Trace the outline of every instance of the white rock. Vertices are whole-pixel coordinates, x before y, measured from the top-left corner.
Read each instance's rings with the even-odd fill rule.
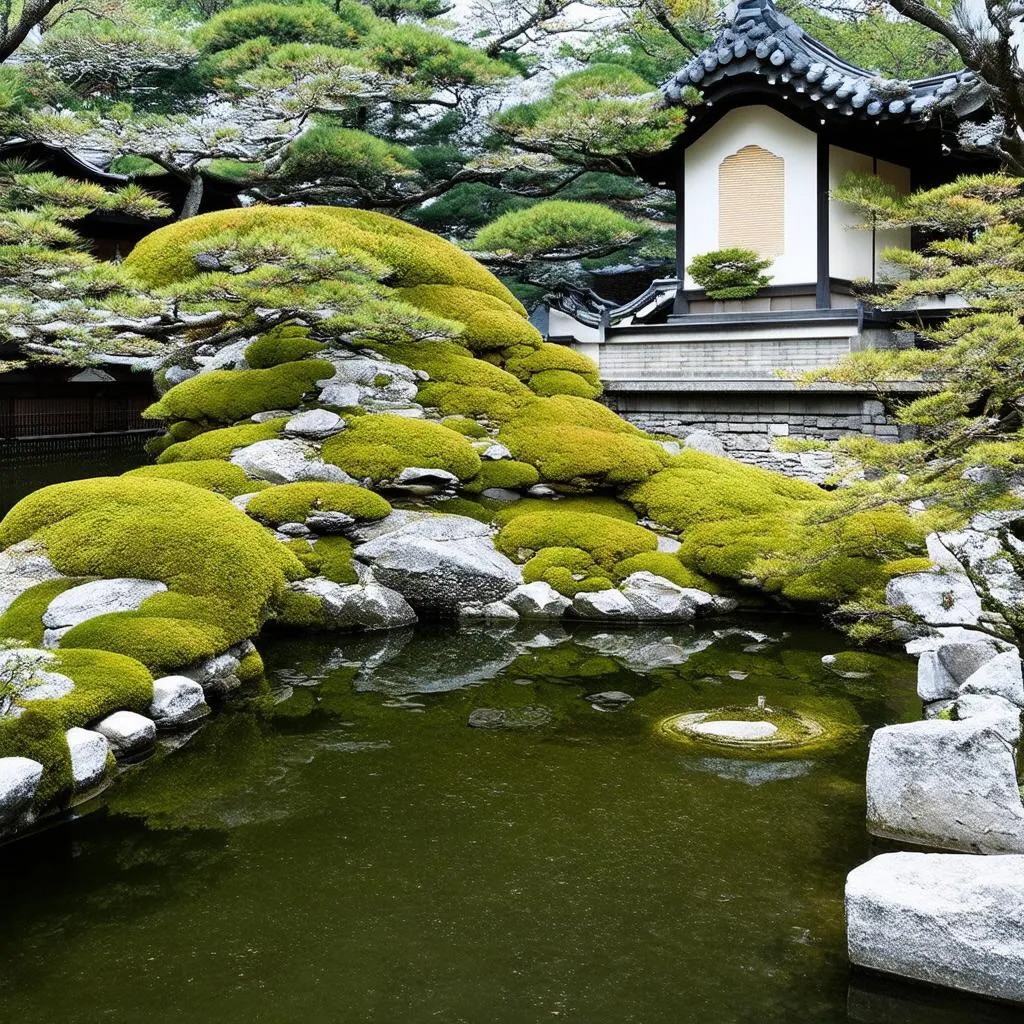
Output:
[[[159,728],[173,728],[185,725],[202,718],[209,710],[205,702],[203,688],[198,682],[186,676],[174,675],[160,678],[154,681],[154,694],[149,710],[149,714]]]
[[[421,485],[448,488],[457,488],[460,482],[458,477],[454,474],[445,470],[419,467],[407,467],[400,472],[393,482],[395,485],[402,486]]]
[[[900,852],[881,855],[850,872],[845,888],[849,957],[853,964],[894,975],[1005,1000],[1024,1001],[1024,856],[985,857]]]
[[[872,736],[867,769],[868,830],[876,835],[932,847],[987,853],[1024,852],[1024,806],[1017,786],[1015,752],[997,724],[981,716],[972,720],[954,722],[937,719],[881,728]]]
[[[512,458],[512,453],[505,445],[498,443],[492,443],[481,452],[481,458],[492,460],[504,460]]]
[[[726,457],[726,450],[721,440],[711,432],[704,430],[694,430],[683,439],[684,447],[712,455],[722,457]]]
[[[997,695],[983,694],[961,694],[953,704],[956,720],[983,720],[1009,745],[1015,746],[1020,742],[1021,728],[1021,709],[1015,704]]]
[[[237,689],[242,685],[239,675],[242,658],[256,650],[250,640],[243,642],[218,655],[207,658],[178,672],[178,674],[198,682],[207,694],[225,695]]]
[[[1020,708],[1024,706],[1024,680],[1019,652],[1015,649],[997,655],[977,669],[961,686],[960,692],[966,694],[990,694],[1000,696]]]
[[[34,797],[43,772],[43,766],[38,761],[23,757],[2,757],[0,761],[0,823],[9,824],[21,815],[28,807]]]
[[[38,541],[28,540],[12,545],[0,553],[0,614],[6,611],[12,602],[24,592],[39,583],[61,578],[62,574],[55,568],[46,554],[45,547]]]
[[[109,746],[106,736],[96,731],[75,727],[66,731],[66,737],[71,756],[72,777],[76,791],[90,789],[102,779],[106,771]]]
[[[662,535],[657,536],[657,552],[675,554],[681,549],[681,543],[678,539]]]
[[[948,572],[920,572],[897,577],[889,581],[886,590],[887,601],[891,608],[906,606],[925,623],[932,626],[945,625],[977,625],[982,611],[980,598],[966,575]]]
[[[173,365],[166,368],[164,372],[164,378],[168,385],[173,386],[197,375],[197,371],[188,369],[177,365]]]
[[[957,682],[941,662],[937,651],[926,651],[920,657],[918,662],[917,681],[917,693],[922,700],[927,702],[952,698],[958,694],[958,686]]]
[[[214,370],[227,369],[244,369],[248,367],[244,355],[251,342],[247,337],[218,349],[213,355],[198,358],[195,362],[200,363],[199,375],[205,374]]]
[[[940,663],[958,685],[963,683],[996,657],[1000,653],[1000,649],[993,640],[981,638],[969,639],[945,638],[945,642],[940,643],[935,649]]]
[[[137,610],[145,600],[158,593],[167,591],[167,586],[163,582],[145,579],[116,578],[92,581],[66,590],[56,596],[49,604],[42,617],[43,624],[48,630],[57,632],[61,635],[72,627],[100,615],[111,613]],[[46,646],[56,646],[55,642]]]
[[[488,526],[467,517],[438,516],[413,521],[356,548],[354,553],[358,560],[372,565],[375,578],[383,585],[399,592],[413,607],[434,613],[456,615],[461,604],[485,604],[502,599],[523,581],[521,569],[495,549]]]
[[[513,623],[519,620],[519,613],[505,601],[495,601],[481,606],[481,613],[483,618],[488,621]]]
[[[338,414],[324,409],[314,409],[294,415],[284,426],[284,433],[314,439],[323,439],[334,435],[345,429],[347,424]]]
[[[698,723],[689,727],[689,731],[702,735],[739,741],[759,741],[774,737],[778,730],[776,726],[769,722],[757,721],[725,720],[721,721],[705,722]]]
[[[681,447],[678,441],[672,440],[660,440],[659,443],[667,454],[674,456],[680,454],[681,450]]]
[[[416,622],[417,616],[403,596],[394,590],[374,582],[345,585],[337,584],[320,576],[289,584],[293,591],[317,597],[330,625],[335,628],[350,629],[382,630],[401,628]]]
[[[258,492],[253,492],[245,494],[239,495],[231,499],[231,502],[234,506],[242,511],[246,511],[249,504],[256,496]]]
[[[152,720],[132,711],[122,710],[109,715],[98,723],[95,730],[106,737],[115,756],[119,758],[135,755],[147,750],[154,744],[156,736],[156,726]]]
[[[20,698],[22,702],[29,702],[39,700],[58,699],[67,695],[75,689],[75,685],[72,679],[61,673],[46,671],[40,671],[35,676],[34,680],[23,692]]]
[[[554,489],[547,485],[543,484],[535,484],[528,488],[526,493],[533,497],[554,497],[557,493]]]
[[[611,619],[636,620],[637,614],[633,605],[621,591],[614,589],[592,592],[582,592],[576,595],[572,603],[572,610],[577,616],[587,619]]]
[[[640,571],[632,574],[623,581],[622,593],[633,609],[636,618],[643,620],[661,620],[690,621],[696,616],[696,605],[682,588],[666,579],[646,571]]]
[[[304,442],[288,439],[271,439],[257,442],[232,452],[230,461],[241,468],[250,478],[263,480],[276,484],[305,481],[353,482],[351,477],[338,467],[327,464],[318,459],[316,450]]]
[[[534,619],[558,619],[568,610],[572,602],[544,581],[536,581],[516,587],[516,588],[503,600],[523,618]]]

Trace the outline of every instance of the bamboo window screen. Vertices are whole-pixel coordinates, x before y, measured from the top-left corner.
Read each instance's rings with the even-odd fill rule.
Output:
[[[782,158],[756,145],[747,145],[721,162],[719,169],[719,247],[751,249],[763,257],[777,257],[784,253],[785,201],[784,162]]]

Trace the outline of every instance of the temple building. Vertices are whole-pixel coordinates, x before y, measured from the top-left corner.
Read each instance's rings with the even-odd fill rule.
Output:
[[[809,36],[767,0],[741,0],[718,39],[661,87],[667,104],[681,103],[687,86],[703,93],[683,133],[667,151],[635,161],[647,182],[676,191],[676,276],[655,281],[640,297],[622,306],[574,292],[553,298],[547,323],[549,339],[572,344],[598,361],[610,405],[640,425],[681,435],[698,425],[718,433],[728,449],[740,453],[767,452],[775,435],[831,438],[853,431],[895,438],[899,432],[876,397],[829,384],[803,388],[776,375],[775,370],[801,371],[827,365],[860,348],[913,344],[913,332],[899,330],[900,315],[874,309],[856,296],[854,285],[879,282],[884,248],[917,244],[910,231],[864,230],[859,213],[829,196],[848,171],[874,174],[901,192],[946,183],[961,174],[993,170],[995,163],[961,147],[958,131],[968,119],[982,124],[989,116],[984,85],[965,70],[916,81],[893,81],[852,65]],[[771,283],[750,299],[717,301],[707,298],[686,271],[693,257],[725,248],[747,248],[770,260]],[[941,303],[921,315],[942,316],[949,312]]]

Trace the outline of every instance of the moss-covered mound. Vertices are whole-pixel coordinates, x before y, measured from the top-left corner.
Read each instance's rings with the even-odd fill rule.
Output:
[[[444,470],[463,480],[470,480],[480,472],[481,461],[469,440],[463,435],[442,425],[393,415],[380,414],[357,417],[347,430],[331,438],[324,444],[322,453],[325,461],[338,466],[355,478],[367,478],[376,483],[393,480],[404,468],[415,467]]]
[[[157,461],[162,464],[180,462],[221,459],[226,461],[234,450],[265,440],[269,440],[279,437],[288,417],[281,417],[261,423],[246,423],[235,426],[205,431],[190,439],[172,444],[159,453]]]
[[[144,412],[148,418],[233,423],[264,411],[295,408],[317,381],[332,378],[335,373],[334,365],[325,360],[311,359],[279,364],[267,369],[233,370],[219,370],[193,377],[174,386]]]
[[[523,567],[524,583],[543,581],[565,596],[570,598],[581,592],[592,592],[610,589],[615,585],[607,568],[599,564],[590,553],[577,547],[552,546],[543,548],[527,561]]]
[[[77,625],[62,638],[61,648],[92,648],[130,655],[154,669],[172,669],[220,652],[257,632],[290,578],[301,578],[307,572],[293,554],[220,495],[177,481],[132,476],[78,481],[46,487],[24,498],[0,523],[0,547],[33,537],[42,542],[57,569],[70,576],[110,578],[127,577],[160,580],[169,590],[149,598],[138,611],[103,615]]]
[[[245,359],[249,367],[255,369],[266,369],[315,355],[323,350],[324,346],[310,337],[307,327],[285,325],[271,330],[251,343],[245,350]]]
[[[247,514],[265,524],[302,523],[313,512],[322,511],[343,513],[357,520],[378,520],[388,515],[392,508],[387,500],[368,489],[351,484],[310,482],[286,484],[268,488],[251,499],[246,508]]]
[[[511,557],[523,561],[545,548],[575,548],[587,553],[597,565],[610,572],[615,565],[625,559],[646,552],[655,552],[657,545],[657,536],[642,527],[603,515],[552,510],[551,511],[530,513],[512,518],[500,531],[496,542],[499,549]]]
[[[155,478],[174,480],[216,492],[230,498],[266,488],[268,483],[248,479],[242,469],[231,463],[216,458],[186,462],[175,462],[159,465],[145,466],[126,472],[125,476]]]

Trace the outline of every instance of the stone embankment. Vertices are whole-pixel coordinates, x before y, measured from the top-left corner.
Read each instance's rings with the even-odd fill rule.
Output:
[[[930,535],[927,545],[937,569],[892,580],[887,595],[890,605],[908,615],[908,652],[918,657],[918,691],[925,713],[922,721],[885,727],[872,736],[867,772],[867,825],[871,834],[921,847],[958,853],[889,853],[877,856],[848,875],[846,893],[849,958],[857,966],[1005,1000],[1024,1002],[1024,810],[1017,770],[1024,688],[1019,650],[1004,639],[1005,619],[1024,605],[1024,583],[1015,570],[1018,543],[1007,529],[1022,513],[978,515],[964,532]]]

